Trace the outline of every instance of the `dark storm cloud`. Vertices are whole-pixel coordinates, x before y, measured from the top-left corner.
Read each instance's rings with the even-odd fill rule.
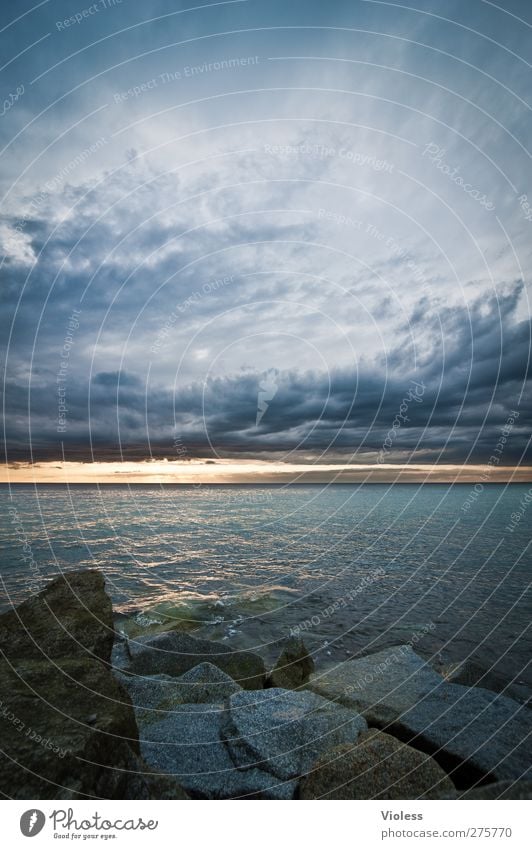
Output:
[[[155,367],[149,376],[145,366],[167,313],[158,302],[151,313],[149,305],[157,286],[173,280],[174,332],[181,337],[193,331],[200,316],[202,323],[245,302],[251,290],[225,283],[205,298],[201,281],[216,277],[217,265],[209,262],[199,278],[193,261],[220,248],[220,238],[231,245],[294,240],[290,255],[295,267],[303,267],[302,236],[312,237],[312,225],[305,230],[275,221],[226,223],[221,235],[199,229],[183,246],[175,236],[186,225],[184,219],[156,220],[138,228],[138,210],[119,203],[109,218],[95,225],[89,209],[95,204],[103,213],[136,183],[121,173],[117,186],[112,177],[96,192],[77,192],[78,211],[54,229],[49,220],[34,218],[26,231],[29,247],[40,263],[33,267],[23,260],[4,266],[4,339],[11,330],[10,371],[6,387],[6,435],[9,458],[59,456],[63,443],[68,456],[107,456],[122,451],[125,456],[173,455],[176,438],[186,447],[186,457],[217,451],[221,456],[302,451],[342,458],[376,459],[390,433],[394,436],[386,460],[403,460],[415,455],[418,461],[487,461],[511,410],[520,402],[520,415],[504,457],[508,463],[528,457],[529,395],[523,391],[529,378],[531,321],[517,317],[524,284],[499,285],[499,292],[475,297],[469,304],[434,303],[422,295],[402,322],[395,322],[393,299],[377,297],[377,310],[391,339],[385,353],[366,351],[357,368],[333,365],[329,371],[305,369],[303,365],[276,369],[264,416],[256,423],[259,394],[267,372],[248,366],[236,373],[198,379],[162,380]],[[263,277],[254,298],[270,298],[267,309],[276,322],[276,299],[293,295],[300,283],[287,273],[286,279]],[[63,343],[70,332],[72,337],[65,383],[68,427],[58,431],[58,381]],[[142,350],[120,365],[125,330],[136,343],[145,339]],[[411,400],[412,380],[423,387],[421,399]],[[75,328],[69,332],[68,323],[73,307],[80,311]],[[160,201],[149,188],[143,200],[147,207]],[[178,185],[166,176],[166,192],[172,197]],[[240,259],[243,268],[252,266],[255,253]],[[184,214],[189,226],[194,223],[194,211],[188,206]],[[25,366],[32,356],[32,377],[29,381]],[[393,428],[406,397],[399,428]],[[311,314],[302,326],[311,329]],[[140,310],[143,316],[131,332]]]
[[[189,459],[212,449],[224,456],[305,450],[316,456],[325,449],[344,460],[353,455],[361,461],[378,453],[391,432],[394,443],[385,456],[388,461],[406,459],[416,450],[416,460],[429,462],[444,456],[447,462],[486,462],[494,449],[501,432],[525,389],[519,416],[505,450],[505,464],[531,458],[528,446],[530,422],[530,378],[527,370],[531,329],[529,321],[512,323],[517,301],[515,290],[488,305],[483,298],[465,310],[450,310],[441,319],[452,324],[453,331],[446,340],[445,358],[436,348],[415,373],[400,370],[410,360],[399,349],[392,354],[394,370],[387,372],[375,364],[372,369],[338,370],[330,374],[289,370],[274,374],[274,391],[260,423],[256,424],[257,402],[265,374],[245,373],[188,385],[173,392],[161,387],[145,386],[139,376],[123,372],[101,372],[94,375],[90,388],[78,383],[68,389],[68,431],[58,436],[51,418],[57,390],[53,383],[31,389],[31,428],[36,456],[50,456],[63,441],[68,457],[86,454],[90,438],[97,456],[105,456],[110,449],[149,455],[173,457],[176,441],[183,446]],[[26,438],[21,438],[20,422],[27,418],[28,394],[24,385],[13,382],[7,386],[8,432],[12,457],[27,457]],[[477,351],[473,368],[469,368],[471,347]],[[393,425],[402,409],[397,429]],[[505,342],[498,346],[501,331]]]

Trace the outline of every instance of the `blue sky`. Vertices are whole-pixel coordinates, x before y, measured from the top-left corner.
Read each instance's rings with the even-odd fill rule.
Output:
[[[0,119],[2,349],[5,360],[5,436],[8,459],[86,457],[205,456],[320,462],[487,462],[512,418],[500,463],[530,462],[530,325],[529,284],[532,224],[531,112],[532,102],[532,10],[527,2],[423,2],[418,9],[392,2],[230,2],[195,6],[168,2],[3,2],[1,20],[3,113]]]

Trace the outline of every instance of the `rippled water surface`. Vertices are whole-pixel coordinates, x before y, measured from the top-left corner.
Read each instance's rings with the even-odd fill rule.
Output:
[[[529,684],[531,602],[530,509],[522,506],[530,485],[489,485],[474,499],[470,485],[365,485],[269,487],[39,486],[1,487],[2,538],[7,540],[2,560],[3,609],[39,589],[53,573],[78,567],[98,567],[104,571],[122,630],[134,634],[174,619],[179,626],[260,650],[267,655],[278,639],[297,626],[308,643],[332,660],[398,643],[411,642],[423,653],[447,662],[470,656],[484,666],[497,666],[507,676]],[[512,514],[522,516],[513,530],[509,530]]]

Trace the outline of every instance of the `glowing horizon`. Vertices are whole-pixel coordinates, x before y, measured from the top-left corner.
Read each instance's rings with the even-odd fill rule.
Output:
[[[283,463],[270,461],[221,459],[214,461],[201,458],[188,462],[164,460],[90,462],[72,461],[52,461],[4,464],[0,468],[0,483],[7,484],[27,483],[75,484],[79,483],[106,484],[126,483],[131,484],[222,484],[323,483],[378,482],[387,483],[402,482],[477,483],[532,482],[532,466],[504,466],[444,464],[323,464]]]

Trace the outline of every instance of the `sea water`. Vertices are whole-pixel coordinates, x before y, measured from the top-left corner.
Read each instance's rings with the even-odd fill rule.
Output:
[[[339,484],[276,486],[88,486],[0,486],[2,537],[2,610],[41,590],[53,574],[81,568],[101,568],[117,614],[117,629],[132,636],[170,625],[274,656],[281,638],[297,633],[324,662],[333,662],[406,642],[434,662],[445,664],[468,658],[486,668],[492,668],[530,694],[531,555],[532,489],[529,484],[485,485],[481,490],[469,484]]]

